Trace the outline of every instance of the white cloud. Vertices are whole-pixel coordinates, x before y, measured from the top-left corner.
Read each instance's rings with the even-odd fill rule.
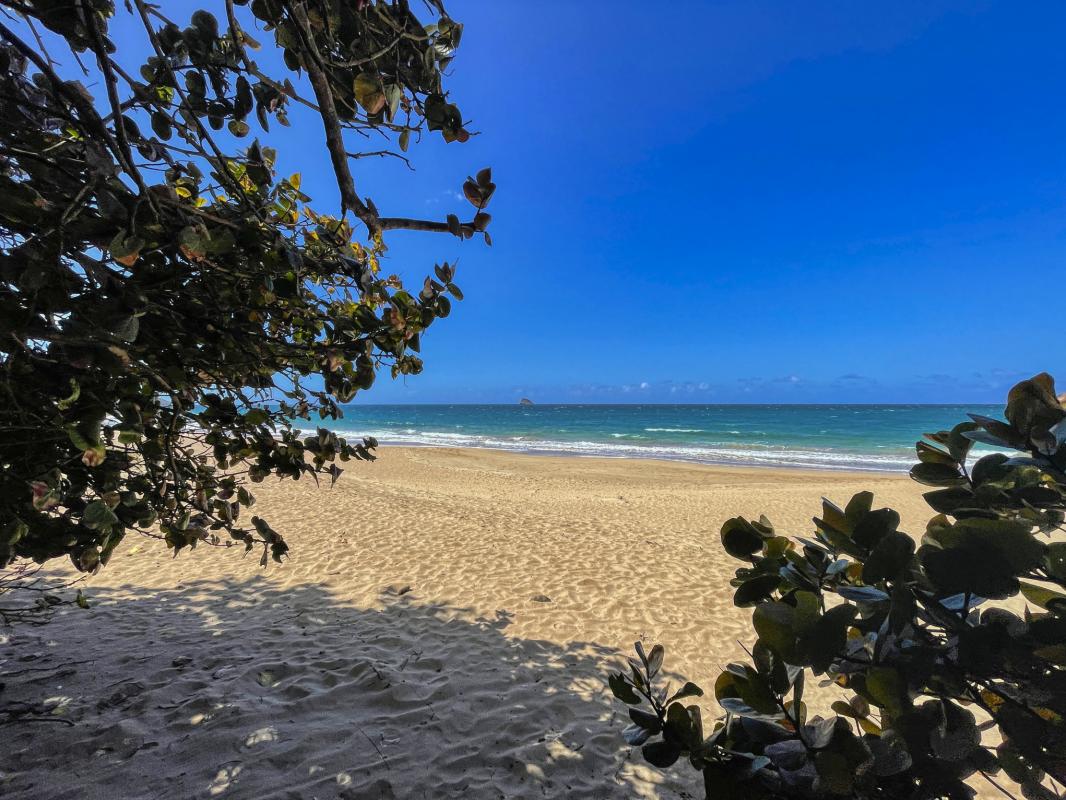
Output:
[[[425,199],[425,204],[437,204],[446,199],[451,200],[464,201],[465,199],[462,193],[449,188],[448,190],[444,190],[439,194]]]

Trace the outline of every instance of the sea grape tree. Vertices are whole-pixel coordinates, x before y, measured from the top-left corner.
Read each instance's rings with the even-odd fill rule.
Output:
[[[437,0],[420,5],[424,19],[403,0],[219,0],[203,10],[184,2],[155,4],[140,0],[2,0],[0,9],[0,569],[19,557],[42,561],[67,555],[82,572],[98,569],[129,530],[158,537],[176,551],[203,542],[262,547],[262,560],[282,558],[288,546],[264,519],[243,513],[255,501],[247,484],[269,477],[339,476],[340,462],[373,458],[374,440],[347,441],[322,428],[308,437],[299,431],[340,415],[339,405],[371,386],[380,367],[406,376],[421,371],[420,337],[461,295],[448,262],[410,291],[381,265],[390,231],[428,231],[489,241],[487,206],[496,187],[487,168],[464,183],[470,217],[429,220],[384,215],[356,182],[353,169],[366,154],[408,160],[404,153],[425,135],[463,143],[471,135],[443,83],[464,29]],[[332,167],[340,203],[329,212],[311,206],[298,174],[281,175],[269,132],[298,121],[307,147],[320,149]]]
[[[1027,798],[1054,798],[1066,783],[1066,541],[1061,537],[1066,506],[1066,413],[1049,375],[1043,373],[1011,389],[1002,421],[977,415],[949,430],[924,435],[911,476],[931,488],[924,496],[934,513],[919,541],[899,529],[899,513],[876,507],[870,492],[857,493],[843,509],[826,500],[809,537],[783,536],[765,519],[730,518],[720,530],[725,552],[743,562],[733,581],[735,606],[753,609],[754,639],[747,662],[730,664],[716,679],[712,694],[726,715],[709,726],[691,699],[704,691],[689,682],[673,693],[662,683],[663,647],[638,648],[627,670],[610,675],[609,687],[628,707],[632,723],[623,734],[653,765],[665,768],[683,758],[703,774],[707,797],[969,798],[976,780],[1009,792],[1004,783],[1015,782]],[[807,713],[813,678],[833,690],[832,714],[821,716]],[[970,457],[976,441],[1005,451]]]

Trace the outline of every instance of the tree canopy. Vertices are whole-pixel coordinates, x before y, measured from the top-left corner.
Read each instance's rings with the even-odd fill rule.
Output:
[[[207,9],[134,0],[4,0],[0,5],[0,458],[0,568],[21,557],[42,561],[67,555],[80,571],[99,569],[129,530],[163,539],[175,551],[204,542],[262,547],[262,561],[282,559],[288,545],[266,520],[242,513],[255,502],[247,484],[268,477],[339,476],[342,462],[373,458],[374,440],[347,441],[314,422],[340,417],[340,405],[371,386],[380,367],[397,376],[420,372],[420,336],[462,296],[446,261],[412,290],[381,268],[389,230],[418,230],[489,240],[486,207],[496,186],[485,168],[462,186],[473,209],[468,219],[426,220],[384,215],[354,181],[352,163],[369,154],[406,160],[407,149],[427,134],[462,143],[471,135],[443,83],[464,29],[437,0],[424,3],[422,20],[405,0],[220,0]],[[269,130],[286,125],[295,105],[320,124],[306,126],[306,140],[324,148],[335,174],[340,205],[329,213],[312,207],[298,175],[279,176]],[[385,142],[383,149],[361,153],[351,142],[369,137]],[[121,39],[112,34],[118,15],[124,15]]]
[[[1026,798],[1056,799],[1053,785],[1066,786],[1066,541],[1061,537],[1066,510],[1066,413],[1049,375],[1041,374],[1016,386],[1009,394],[1004,421],[977,415],[950,430],[926,434],[910,476],[933,488],[923,496],[934,511],[919,542],[899,529],[899,513],[875,506],[871,492],[856,494],[843,509],[826,499],[809,537],[779,535],[768,519],[730,518],[720,531],[726,553],[744,562],[733,581],[735,606],[752,609],[756,637],[748,662],[730,664],[716,679],[712,693],[726,715],[705,732],[699,706],[683,702],[704,692],[691,682],[672,692],[662,684],[663,647],[638,648],[628,670],[610,675],[609,687],[629,708],[632,724],[623,734],[653,765],[666,768],[683,757],[703,774],[707,798],[773,797],[970,798],[974,793],[970,777],[980,774],[999,787],[996,774],[1017,782]],[[804,694],[810,675],[839,693],[829,717],[809,716]],[[973,459],[970,449],[977,441],[1004,450]]]

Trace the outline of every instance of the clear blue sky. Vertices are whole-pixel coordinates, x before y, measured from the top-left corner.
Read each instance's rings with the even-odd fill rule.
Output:
[[[492,205],[494,247],[430,234],[392,232],[389,269],[418,280],[436,261],[460,259],[458,277],[467,299],[426,335],[424,375],[395,382],[384,376],[362,402],[513,402],[522,395],[544,402],[999,402],[1015,378],[1043,370],[1066,374],[1061,335],[1066,243],[1066,2],[698,2],[451,0],[447,7],[466,27],[450,84],[455,99],[480,135],[465,145],[432,143],[413,148],[416,174],[393,162],[359,161],[356,181],[386,214],[441,217],[470,210],[455,194],[466,175],[490,164],[499,187]],[[303,170],[305,188],[324,209],[337,195],[314,120],[301,120],[293,131],[264,138],[283,149],[283,168]]]
[[[403,384],[384,380],[364,401],[513,401],[519,393],[546,401],[1000,401],[1017,375],[1044,370],[1066,374],[1061,337],[1061,282],[1066,270],[1066,4],[1059,2],[581,2],[451,2],[449,6],[466,27],[451,85],[462,110],[484,134],[463,147],[424,148],[415,179],[374,195],[380,206],[464,207],[448,194],[469,170],[491,163],[499,188],[493,204],[495,247],[394,234],[393,255],[410,271],[436,257],[461,256],[459,278],[468,299],[426,339],[426,373]],[[408,194],[414,184],[438,194]]]

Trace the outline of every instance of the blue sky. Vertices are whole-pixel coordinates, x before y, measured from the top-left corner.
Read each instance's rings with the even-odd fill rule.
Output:
[[[386,375],[360,402],[514,402],[520,395],[547,402],[999,402],[1014,379],[1043,370],[1066,373],[1059,333],[1066,227],[1066,4],[1059,2],[697,2],[450,0],[448,8],[466,27],[449,88],[478,135],[464,146],[432,140],[412,149],[416,173],[393,161],[365,160],[356,163],[357,186],[387,215],[432,216],[470,212],[457,193],[465,176],[489,164],[499,187],[492,204],[494,247],[432,234],[392,232],[387,268],[418,282],[437,260],[460,261],[457,279],[467,298],[424,339],[425,373],[393,382]],[[262,137],[281,150],[281,169],[303,172],[305,189],[324,210],[337,198],[317,119],[295,115],[294,128]],[[180,19],[186,5],[163,4]]]
[[[463,209],[451,195],[467,172],[491,163],[499,189],[492,205],[494,248],[405,233],[392,236],[392,255],[409,272],[436,258],[460,258],[459,278],[468,299],[425,340],[426,373],[405,382],[382,381],[364,401],[512,401],[521,394],[545,401],[827,402],[998,402],[1016,377],[1065,365],[1054,322],[1041,334],[1039,317],[1057,318],[1066,247],[1066,7],[1063,3],[925,2],[679,2],[663,5],[640,2],[452,2],[449,8],[467,26],[451,84],[457,102],[482,134],[464,146],[420,148],[417,173],[375,194],[372,174],[363,181],[381,208]]]

